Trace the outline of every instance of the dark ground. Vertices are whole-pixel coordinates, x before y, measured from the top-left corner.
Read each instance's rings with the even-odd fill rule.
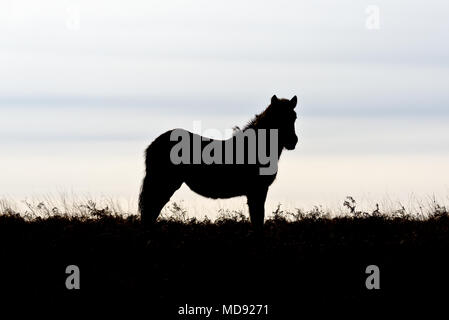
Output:
[[[90,306],[112,310],[119,308],[145,309],[149,319],[158,314],[168,318],[177,317],[178,307],[187,304],[206,306],[226,304],[269,304],[270,318],[291,319],[302,314],[303,310],[314,308],[317,316],[336,307],[343,311],[363,306],[367,311],[393,305],[398,309],[419,306],[425,307],[447,303],[449,296],[449,265],[447,256],[449,251],[449,215],[444,211],[424,220],[401,217],[350,217],[329,219],[311,216],[290,223],[280,216],[266,222],[263,240],[250,233],[250,224],[235,217],[208,222],[161,220],[150,235],[142,233],[138,218],[102,215],[96,218],[79,218],[55,217],[27,220],[18,215],[0,215],[0,289],[3,303],[37,301],[44,307],[73,305],[78,309]],[[375,264],[380,268],[380,290],[367,290],[365,286],[365,267]],[[67,290],[65,268],[73,264],[80,268],[80,290]],[[229,316],[211,317],[224,319],[243,318]],[[179,319],[206,319],[201,317],[179,317]],[[252,319],[269,318],[259,316]]]

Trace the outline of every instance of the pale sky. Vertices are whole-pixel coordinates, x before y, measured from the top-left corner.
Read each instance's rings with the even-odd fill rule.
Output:
[[[413,202],[413,198],[426,199],[434,194],[444,203],[449,202],[449,44],[446,39],[449,28],[449,5],[447,1],[241,1],[73,1],[0,1],[0,196],[19,200],[64,192],[125,199],[134,204],[143,174],[143,152],[146,146],[165,130],[177,127],[192,129],[194,121],[201,121],[204,129],[212,128],[224,131],[236,125],[242,125],[267,105],[272,95],[289,98],[296,94],[299,100],[297,133],[300,140],[296,151],[283,153],[279,168],[279,176],[269,193],[267,210],[279,202],[289,207],[310,208],[315,205],[333,208],[340,207],[346,195],[353,195],[368,207],[378,202]],[[175,196],[198,215],[211,212],[210,206],[241,208],[245,201],[207,201],[183,187]],[[371,24],[372,8],[379,11],[378,29]]]

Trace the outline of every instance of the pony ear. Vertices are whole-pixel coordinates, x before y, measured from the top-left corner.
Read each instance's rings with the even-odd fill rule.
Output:
[[[295,95],[290,101],[292,108],[293,109],[296,107],[297,103],[297,96]]]
[[[278,99],[276,95],[273,95],[271,99],[271,104],[276,104],[274,103],[278,102]]]

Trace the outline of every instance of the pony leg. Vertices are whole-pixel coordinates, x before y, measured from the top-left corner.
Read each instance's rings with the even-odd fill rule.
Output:
[[[265,210],[265,203],[267,195],[268,189],[263,189],[259,190],[253,191],[247,195],[247,201],[249,209],[250,218],[253,229],[257,232],[261,232],[263,230]]]
[[[141,220],[145,229],[147,229],[154,225],[162,209],[174,193],[182,185],[182,181],[172,181],[167,177],[148,176],[144,178],[139,199],[139,207],[141,215]]]

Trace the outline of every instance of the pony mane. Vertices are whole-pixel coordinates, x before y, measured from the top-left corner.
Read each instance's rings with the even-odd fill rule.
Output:
[[[244,131],[250,128],[257,128],[261,121],[265,120],[267,118],[268,112],[271,106],[271,103],[265,110],[260,113],[255,115],[253,119],[249,120],[245,126],[239,131]]]
[[[271,121],[275,120],[276,115],[272,112],[273,110],[273,105],[269,104],[261,113],[257,114],[250,120],[249,120],[243,128],[241,128],[237,126],[233,127],[233,136],[248,129],[266,128],[270,123]],[[285,99],[281,98],[283,99],[278,99],[278,101],[285,102],[290,100]]]

